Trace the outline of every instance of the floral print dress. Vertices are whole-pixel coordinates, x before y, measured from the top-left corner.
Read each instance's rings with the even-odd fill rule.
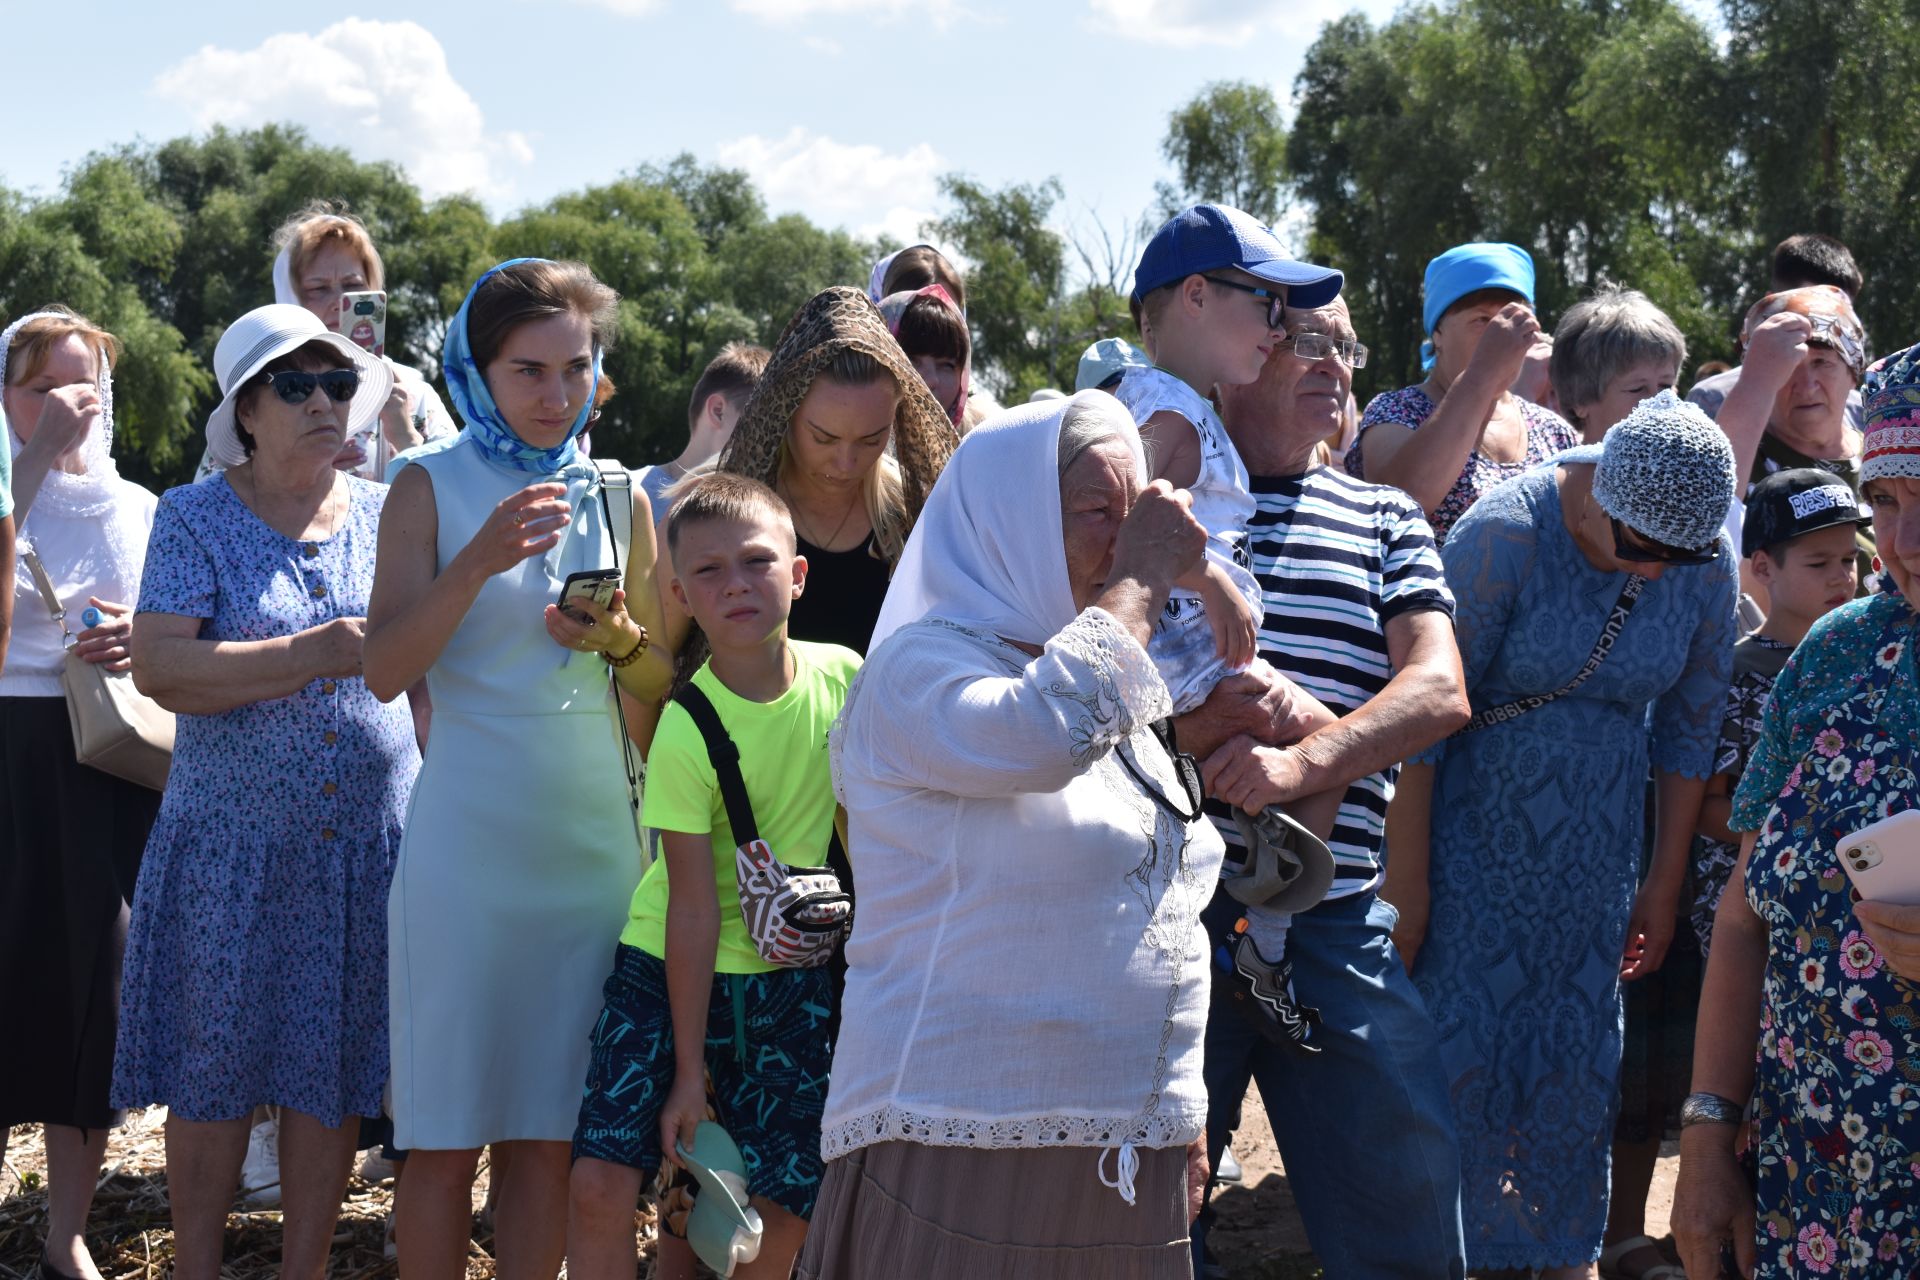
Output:
[[[1914,766],[1920,750],[1920,688],[1915,677],[1915,615],[1899,596],[1875,596],[1841,607],[1817,624],[1778,678],[1754,755],[1735,797],[1732,828],[1761,831],[1744,879],[1748,901],[1767,928],[1769,938],[1753,1108],[1757,1185],[1758,1276],[1914,1275],[1920,1267],[1920,986],[1892,974],[1852,913],[1850,885],[1834,854],[1838,841],[1869,822],[1920,804]]]

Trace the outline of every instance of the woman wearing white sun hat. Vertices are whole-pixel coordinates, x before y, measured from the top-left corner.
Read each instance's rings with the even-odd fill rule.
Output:
[[[299,307],[275,304],[242,315],[219,340],[213,360],[224,397],[207,420],[209,452],[227,469],[217,478],[168,491],[157,511],[134,623],[134,679],[142,690],[179,714],[173,770],[145,855],[132,909],[112,1098],[118,1106],[168,1105],[168,1170],[178,1276],[214,1280],[253,1108],[280,1106],[284,1275],[322,1275],[361,1117],[378,1114],[387,1073],[386,896],[418,757],[405,705],[373,699],[359,673],[384,486],[334,471],[342,441],[376,417],[392,389],[389,369]]]

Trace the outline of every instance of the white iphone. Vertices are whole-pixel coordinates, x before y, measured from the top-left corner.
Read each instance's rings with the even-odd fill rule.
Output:
[[[1920,810],[1908,810],[1888,816],[1841,839],[1836,852],[1843,867],[1862,899],[1902,905],[1920,905]]]

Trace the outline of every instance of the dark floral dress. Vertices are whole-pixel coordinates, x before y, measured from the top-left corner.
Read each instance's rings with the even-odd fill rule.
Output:
[[[1520,403],[1526,426],[1526,451],[1524,460],[1514,463],[1498,462],[1473,449],[1462,471],[1429,519],[1437,546],[1443,546],[1455,522],[1485,493],[1505,480],[1536,467],[1557,454],[1580,445],[1580,435],[1573,426],[1554,412],[1524,399]],[[1417,431],[1439,407],[1419,385],[1380,394],[1369,402],[1362,416],[1357,437],[1342,460],[1346,471],[1358,479],[1366,480],[1363,449],[1366,429],[1376,422],[1391,422]]]
[[[1920,688],[1915,677],[1915,616],[1899,596],[1877,596],[1845,605],[1817,623],[1777,681],[1753,758],[1734,799],[1733,828],[1761,831],[1745,877],[1748,901],[1767,927],[1769,940],[1753,1104],[1760,1276],[1853,1275],[1883,1277],[1920,1274],[1920,985],[1893,975],[1852,914],[1850,885],[1833,852],[1839,839],[1872,821],[1920,804],[1914,769],[1920,746]]]

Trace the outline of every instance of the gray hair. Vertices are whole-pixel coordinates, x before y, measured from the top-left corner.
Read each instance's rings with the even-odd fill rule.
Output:
[[[1105,392],[1090,390],[1080,392],[1069,398],[1061,419],[1058,448],[1058,473],[1063,477],[1076,459],[1089,448],[1108,439],[1122,438],[1123,424],[1131,421],[1131,415],[1114,397]]]
[[[1549,377],[1563,411],[1576,420],[1580,411],[1602,399],[1607,383],[1632,366],[1651,360],[1671,361],[1677,373],[1686,356],[1686,340],[1674,322],[1642,292],[1609,284],[1567,309],[1555,330]]]

